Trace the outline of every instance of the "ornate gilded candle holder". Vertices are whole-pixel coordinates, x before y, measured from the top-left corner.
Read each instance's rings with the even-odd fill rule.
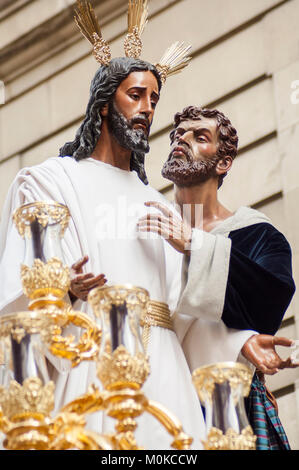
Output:
[[[48,344],[50,351],[55,355],[72,361],[72,367],[76,366],[83,360],[94,360],[98,353],[101,336],[101,332],[94,322],[84,313],[73,310],[68,299],[68,294],[70,286],[70,268],[65,264],[61,245],[61,241],[68,226],[70,218],[69,210],[65,205],[54,202],[40,201],[23,205],[14,212],[13,219],[19,233],[25,242],[25,249],[24,260],[21,266],[21,279],[24,293],[29,299],[28,309],[42,314],[51,317],[57,327],[47,330],[48,334],[43,337],[44,341]],[[71,325],[86,330],[76,344],[73,336],[63,337],[61,328]]]
[[[244,398],[249,394],[252,377],[252,373],[248,367],[239,363],[228,362],[209,365],[195,370],[192,375],[193,381],[202,404],[205,408],[206,416],[206,428],[207,440],[203,442],[205,450],[255,450],[255,446],[256,438],[248,421],[245,407]]]
[[[53,305],[62,310],[68,306],[63,299],[67,296],[70,285],[70,272],[69,267],[64,265],[63,260],[64,260],[61,246],[61,240],[69,223],[70,215],[67,207],[61,204],[54,202],[44,202],[41,201],[28,204],[22,206],[16,210],[13,216],[13,220],[20,235],[25,240],[25,251],[23,263],[21,267],[21,278],[24,292],[30,301],[28,306],[29,310],[33,310]]]
[[[101,410],[116,420],[115,431],[113,436],[114,448],[120,450],[134,450],[141,449],[136,441],[134,433],[137,427],[136,418],[145,412],[149,413],[157,419],[174,438],[171,446],[176,449],[188,449],[193,440],[183,432],[180,422],[165,408],[159,404],[147,399],[141,390],[150,372],[148,357],[146,356],[140,334],[140,317],[147,312],[149,304],[149,296],[147,290],[129,285],[97,288],[90,292],[88,300],[92,307],[95,315],[100,322],[103,334],[98,365],[98,377],[103,384],[104,390],[100,391],[95,387],[91,388],[88,393],[66,406],[62,411],[80,414],[92,413]]]
[[[66,206],[52,202],[37,202],[22,206],[15,212],[13,219],[20,235],[25,239],[25,252],[21,272],[23,291],[29,300],[28,311],[6,314],[0,318],[0,405],[1,409],[0,428],[6,436],[3,444],[6,449],[51,449],[57,432],[67,428],[67,423],[77,421],[72,415],[57,418],[54,422],[51,416],[54,406],[54,383],[49,379],[46,355],[49,351],[56,356],[70,360],[73,367],[77,366],[82,360],[93,360],[98,356],[101,332],[95,323],[86,314],[74,311],[67,300],[67,296],[70,285],[70,269],[64,265],[61,247],[61,239],[68,225],[70,215]],[[69,325],[85,330],[77,342],[72,335],[63,337],[63,328]],[[81,436],[85,436],[81,448],[94,448],[94,439],[88,442],[87,434],[82,431],[82,419],[74,427]]]
[[[39,450],[49,450],[49,445],[51,432],[50,431],[51,419],[50,414],[54,407],[54,382],[48,382],[45,386],[40,379],[36,377],[32,377],[25,380],[22,386],[17,381],[11,381],[9,388],[0,387],[0,426],[1,430],[5,435],[3,445],[6,449],[13,450],[28,450],[32,449]]]
[[[47,364],[46,353],[50,343],[52,352],[56,355],[69,358],[74,366],[74,359],[86,360],[86,354],[91,355],[91,350],[85,351],[78,357],[78,344],[72,349],[69,339],[56,334],[60,331],[56,319],[45,309],[34,310],[1,316],[0,321],[1,378],[0,387],[0,430],[6,435],[2,445],[8,450],[36,450],[67,449],[76,448],[84,450],[114,449],[109,439],[86,430],[84,418],[70,413],[60,413],[53,419],[55,385],[49,378]],[[81,326],[83,323],[79,313],[73,312],[74,318],[73,323]],[[59,354],[55,354],[58,347],[62,348]]]
[[[50,415],[54,407],[54,383],[50,381],[48,373],[45,355],[45,349],[42,338],[53,326],[53,319],[38,312],[27,311],[0,317],[0,347],[2,354],[3,371],[1,376],[0,391],[0,428],[6,435],[4,447],[11,450],[36,448],[40,450],[46,449],[49,438],[49,425],[51,421]]]

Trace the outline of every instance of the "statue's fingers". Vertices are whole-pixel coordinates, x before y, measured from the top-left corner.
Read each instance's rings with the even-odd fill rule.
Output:
[[[79,275],[73,278],[72,281],[73,284],[79,284],[85,281],[94,277],[93,273],[86,273],[88,274],[80,275]]]
[[[95,285],[100,282],[101,282],[105,279],[106,279],[104,274],[101,274],[95,277],[94,276],[91,278],[82,282],[82,287],[86,289],[90,289],[90,287]]]
[[[140,224],[137,229],[141,232],[149,232],[156,233],[166,239],[170,239],[171,238],[171,234],[168,226],[167,228],[160,222],[151,222],[153,223],[148,223]]]
[[[142,223],[151,222],[149,223],[157,222],[161,222],[168,223],[172,222],[168,218],[161,214],[150,214],[150,213],[140,218],[137,224]]]
[[[293,345],[293,340],[290,339],[285,337],[274,337],[273,342],[274,345],[278,346],[282,346],[289,347]]]
[[[269,366],[269,365],[264,364],[260,364],[258,367],[259,370],[263,373],[268,375],[272,375],[276,374],[279,370],[278,368]]]
[[[299,367],[299,361],[294,360],[291,356],[286,359],[287,360],[282,361],[281,368],[281,369],[290,368],[295,368]]]
[[[145,206],[149,207],[153,207],[159,210],[168,218],[172,219],[176,218],[176,217],[172,210],[171,210],[164,204],[159,202],[153,201],[148,201],[150,202],[145,202]]]
[[[73,270],[77,271],[81,270],[84,265],[85,264],[86,264],[89,259],[89,258],[86,254],[85,256],[73,264],[72,267]]]
[[[107,279],[105,278],[103,278],[99,280],[88,286],[88,291],[89,291],[97,287],[101,287],[105,284],[107,283]]]

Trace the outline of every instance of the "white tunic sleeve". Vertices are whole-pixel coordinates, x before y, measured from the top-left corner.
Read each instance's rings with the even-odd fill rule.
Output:
[[[231,243],[231,239],[218,235],[214,235],[197,229],[193,229],[192,234],[191,253],[190,257],[184,256],[182,272],[182,288],[180,298],[178,305],[178,311],[182,312],[195,318],[201,318],[213,321],[220,321],[223,309],[229,269]]]
[[[238,330],[227,328],[221,319],[224,305],[229,269],[231,240],[223,235],[215,235],[195,229],[192,232],[191,257],[184,256],[182,271],[182,285],[180,297],[174,318],[175,330],[182,346],[191,371],[204,365],[219,362],[231,361],[235,362],[240,360],[240,351],[247,340],[257,332],[250,330]]]

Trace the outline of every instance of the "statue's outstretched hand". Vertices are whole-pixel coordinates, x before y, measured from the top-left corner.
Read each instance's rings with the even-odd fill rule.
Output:
[[[294,342],[293,340],[283,337],[279,337],[262,334],[258,334],[250,337],[244,345],[241,351],[244,357],[256,367],[260,371],[265,374],[273,375],[282,369],[289,368],[294,368],[299,366],[299,362],[294,362],[289,356],[285,361],[280,357],[275,350],[275,346],[282,346],[289,347],[293,346]]]
[[[89,258],[88,256],[85,256],[72,265],[71,270],[71,284],[69,293],[73,304],[76,299],[80,299],[86,301],[89,293],[93,288],[102,286],[108,281],[103,273],[97,276],[92,273],[83,274],[83,266],[88,262]]]
[[[145,202],[145,206],[155,208],[160,211],[156,213],[149,213],[145,216],[140,218],[138,222],[137,227],[140,232],[150,232],[159,234],[162,237],[175,249],[179,252],[185,254],[190,254],[190,250],[192,233],[191,227],[179,217],[174,214],[167,206],[161,203],[153,201]]]

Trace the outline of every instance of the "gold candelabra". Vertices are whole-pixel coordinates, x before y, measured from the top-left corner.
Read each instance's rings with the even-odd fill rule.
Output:
[[[68,225],[70,215],[66,207],[57,203],[38,202],[21,206],[14,214],[13,219],[18,230],[25,242],[25,255],[21,270],[22,289],[28,300],[28,311],[4,315],[0,320],[0,350],[1,366],[0,405],[0,429],[6,436],[3,444],[6,449],[57,449],[141,449],[134,435],[137,425],[135,419],[143,413],[151,413],[173,437],[172,446],[177,449],[189,449],[192,439],[183,432],[180,422],[164,407],[148,399],[141,390],[150,372],[149,362],[144,350],[140,332],[140,320],[142,313],[146,312],[149,302],[148,291],[132,286],[116,286],[93,290],[88,297],[97,320],[93,321],[89,316],[73,309],[67,299],[70,283],[70,269],[64,264],[61,246],[61,240]],[[104,386],[101,391],[93,384],[85,394],[67,405],[53,418],[55,384],[49,378],[47,365],[46,350],[55,356],[71,361],[71,367],[76,367],[81,361],[92,360],[97,363],[98,377]],[[116,420],[115,433],[107,435],[95,433],[86,429],[86,414],[102,411]],[[63,329],[69,325],[86,330],[76,342],[73,336],[63,336]]]
[[[142,388],[150,372],[149,360],[146,354],[140,329],[151,302],[148,293],[145,289],[130,285],[111,286],[93,289],[88,296],[88,301],[92,308],[95,320],[80,311],[74,311],[68,299],[70,284],[70,270],[64,261],[61,245],[61,240],[68,226],[70,215],[66,206],[53,202],[37,202],[22,206],[15,212],[13,219],[18,230],[25,242],[25,255],[21,270],[23,291],[28,300],[28,311],[7,314],[0,318],[0,430],[6,435],[2,445],[7,449],[14,450],[26,449],[51,450],[79,449],[84,450],[137,450],[142,448],[136,439],[137,418],[145,413],[150,414],[166,429],[172,438],[171,446],[175,449],[189,449],[193,439],[184,432],[178,419],[162,405],[149,399],[143,392]],[[200,399],[207,411],[207,439],[204,443],[205,449],[253,449],[255,440],[242,407],[243,396],[248,393],[251,376],[247,368],[239,364],[220,364],[196,370],[192,376]],[[101,390],[93,384],[84,394],[66,405],[53,417],[55,385],[48,377],[47,353],[71,362],[71,367],[76,367],[83,361],[95,361],[97,366],[97,376],[103,386]],[[100,411],[115,420],[115,432],[101,435],[86,428],[86,416]],[[66,326],[85,330],[77,342],[73,335],[64,336],[63,332]],[[223,411],[225,400],[229,405],[230,413],[226,416]]]
[[[101,391],[94,387],[86,394],[66,406],[62,411],[83,415],[103,410],[107,415],[116,420],[115,431],[113,438],[115,448],[119,450],[136,450],[140,449],[134,435],[137,425],[135,419],[144,413],[149,413],[160,422],[174,439],[171,444],[174,449],[189,449],[193,439],[184,433],[180,422],[163,406],[147,398],[141,390],[150,372],[149,360],[145,353],[140,333],[140,322],[142,315],[147,312],[149,303],[149,293],[144,289],[129,285],[98,288],[94,289],[89,295],[88,299],[93,309],[95,316],[101,321],[102,335],[102,343],[97,368],[98,376],[105,390]]]

